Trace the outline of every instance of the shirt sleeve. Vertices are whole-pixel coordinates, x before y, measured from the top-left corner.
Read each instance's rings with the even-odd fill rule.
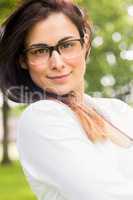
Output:
[[[90,176],[86,159],[86,152],[88,149],[84,146],[86,137],[82,131],[82,129],[76,121],[70,110],[64,106],[50,100],[45,100],[35,103],[28,107],[28,108],[22,115],[20,119],[18,128],[17,145],[20,157],[20,159],[24,169],[33,177],[38,181],[42,183],[48,183],[57,187],[59,190],[67,199],[72,200],[82,200],[80,199],[88,200],[89,198],[88,190],[90,183]],[[91,149],[90,152],[91,155]]]

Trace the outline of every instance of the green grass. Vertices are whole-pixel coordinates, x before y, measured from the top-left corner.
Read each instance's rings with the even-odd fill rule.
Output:
[[[0,200],[37,200],[35,196],[32,192],[27,182],[20,166],[19,162],[12,162],[14,163],[9,166],[1,166],[0,164]]]

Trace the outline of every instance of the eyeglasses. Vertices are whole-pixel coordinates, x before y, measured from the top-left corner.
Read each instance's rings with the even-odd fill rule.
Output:
[[[46,63],[48,60],[52,55],[53,51],[57,51],[62,57],[62,58],[66,59],[70,59],[76,57],[78,57],[77,56],[81,50],[83,45],[83,38],[78,39],[69,40],[62,42],[58,42],[58,44],[54,46],[49,46],[45,44],[38,44],[32,45],[32,46],[28,48],[23,51],[26,55],[28,59],[29,63],[38,65]]]

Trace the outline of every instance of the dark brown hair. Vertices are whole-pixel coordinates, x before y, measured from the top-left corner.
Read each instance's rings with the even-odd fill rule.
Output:
[[[84,37],[85,33],[89,35],[90,39],[88,46],[90,46],[91,36],[91,29],[90,22],[88,22],[86,16],[81,9],[77,6],[71,3],[66,2],[62,0],[25,0],[12,14],[2,25],[3,29],[1,34],[0,45],[0,87],[5,95],[7,95],[9,99],[13,100],[13,101],[26,103],[35,101],[39,99],[46,98],[47,94],[33,82],[30,76],[28,71],[20,67],[19,58],[24,48],[25,39],[28,32],[33,25],[43,19],[46,19],[51,13],[56,12],[61,12],[70,18],[70,20],[74,23],[78,30],[81,37]]]

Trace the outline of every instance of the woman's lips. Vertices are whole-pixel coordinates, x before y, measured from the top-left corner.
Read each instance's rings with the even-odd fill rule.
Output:
[[[70,73],[58,76],[47,77],[50,79],[55,82],[59,82],[60,83],[67,81],[68,77],[70,76],[71,72]]]

